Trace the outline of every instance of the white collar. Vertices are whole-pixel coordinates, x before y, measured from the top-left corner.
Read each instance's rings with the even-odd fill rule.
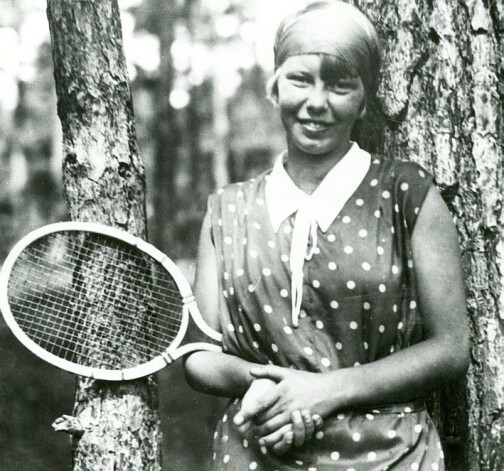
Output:
[[[310,211],[321,230],[325,233],[345,204],[361,184],[369,169],[371,161],[371,155],[359,147],[357,143],[353,143],[350,149],[345,155],[328,173],[313,193],[310,196],[297,187],[285,170],[283,163],[285,153],[281,154],[277,159],[265,187],[265,196],[268,210],[273,228],[276,234],[283,221],[306,204],[310,206]]]

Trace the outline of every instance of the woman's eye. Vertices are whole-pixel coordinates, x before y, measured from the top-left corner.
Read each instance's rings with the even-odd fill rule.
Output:
[[[292,75],[288,77],[290,81],[296,85],[305,85],[310,83],[310,81],[309,77],[302,75]]]

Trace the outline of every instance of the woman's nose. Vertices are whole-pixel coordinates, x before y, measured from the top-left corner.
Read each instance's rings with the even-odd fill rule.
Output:
[[[327,97],[327,93],[324,87],[320,86],[315,86],[311,88],[307,101],[307,105],[310,110],[315,111],[325,111],[328,106]]]

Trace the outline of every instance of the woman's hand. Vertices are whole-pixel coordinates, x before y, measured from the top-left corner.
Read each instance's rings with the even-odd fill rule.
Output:
[[[289,433],[292,432],[292,445],[299,446],[312,438],[314,432],[321,427],[322,417],[329,413],[337,395],[326,375],[306,372],[268,365],[251,369],[251,374],[259,379],[270,381],[268,388],[261,390],[262,394],[247,394],[243,401],[241,410],[235,417],[234,422],[244,434],[253,426],[255,435],[261,437],[266,445],[271,446],[279,440],[281,436],[289,442]]]
[[[270,448],[275,454],[282,454],[286,452],[293,446],[297,447],[302,445],[313,437],[314,433],[320,430],[323,425],[323,420],[318,414],[312,415],[308,409],[296,410],[289,414],[285,413],[276,421],[277,428],[274,430],[270,427],[271,433],[264,435],[261,432],[261,425],[258,417],[253,411],[262,412],[258,406],[277,384],[271,378],[259,378],[254,380],[242,401],[242,407],[239,413],[235,417],[234,421],[243,437],[251,433],[256,437],[259,437],[259,444]],[[246,416],[242,413],[246,410]]]

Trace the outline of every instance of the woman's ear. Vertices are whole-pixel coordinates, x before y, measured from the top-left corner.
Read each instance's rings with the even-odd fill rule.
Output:
[[[365,97],[362,102],[361,105],[359,112],[358,118],[356,119],[362,119],[366,116],[367,112],[367,98]]]
[[[268,99],[275,107],[279,107],[278,98],[278,81],[280,74],[280,67],[275,73],[268,81],[266,85],[266,95]]]

